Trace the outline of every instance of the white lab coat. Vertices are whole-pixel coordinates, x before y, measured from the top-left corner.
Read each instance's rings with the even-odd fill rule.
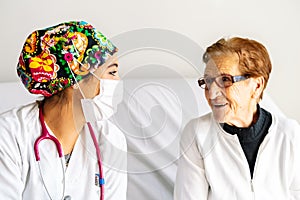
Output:
[[[0,115],[0,199],[11,200],[45,200],[50,199],[42,182],[34,152],[34,142],[41,133],[41,125],[39,119],[37,103],[33,103],[23,107],[17,108]],[[86,126],[80,134],[73,150],[71,158],[68,167],[63,163],[65,174],[65,191],[63,196],[63,179],[62,166],[55,147],[54,143],[42,141],[39,146],[41,159],[40,163],[41,169],[46,186],[52,199],[55,200],[68,196],[73,200],[91,200],[100,199],[100,188],[95,183],[95,177],[98,172],[98,168],[96,156],[92,140]],[[105,182],[105,190],[104,194],[106,200],[125,200],[127,187],[126,160],[126,153],[127,149],[125,137],[113,124],[106,120],[94,124],[94,130],[96,134],[101,132],[101,136],[98,135],[103,163]],[[53,133],[48,129],[51,135]]]
[[[219,124],[215,122],[211,114],[192,120],[186,127],[181,140],[181,145],[182,155],[178,164],[177,175],[174,193],[174,200],[281,200],[300,200],[300,126],[296,121],[280,118],[280,119],[273,115],[271,128],[261,144],[257,155],[253,177],[251,180],[249,166],[236,134],[235,136],[225,132]]]

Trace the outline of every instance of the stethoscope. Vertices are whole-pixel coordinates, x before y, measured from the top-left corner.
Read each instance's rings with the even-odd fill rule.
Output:
[[[51,196],[47,188],[44,180],[42,175],[42,171],[40,165],[40,161],[39,146],[40,142],[47,139],[52,141],[55,143],[58,154],[61,161],[61,163],[63,171],[63,192],[62,199],[64,199],[65,187],[65,171],[64,166],[63,151],[60,143],[57,138],[56,138],[49,133],[46,127],[42,110],[43,103],[39,107],[39,120],[41,124],[42,130],[41,129],[41,134],[37,139],[34,144],[34,152],[37,163],[38,161],[39,172],[45,189],[50,199],[52,200]],[[104,200],[104,186],[105,182],[104,179],[102,163],[99,145],[96,137],[91,124],[89,123],[91,122],[87,122],[87,123],[89,130],[91,136],[96,150],[97,160],[99,171],[99,176],[100,196],[100,200]]]

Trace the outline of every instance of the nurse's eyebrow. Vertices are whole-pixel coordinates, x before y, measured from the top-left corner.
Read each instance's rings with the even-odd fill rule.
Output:
[[[118,64],[116,63],[114,63],[110,65],[106,68],[115,67],[113,66],[118,67]]]

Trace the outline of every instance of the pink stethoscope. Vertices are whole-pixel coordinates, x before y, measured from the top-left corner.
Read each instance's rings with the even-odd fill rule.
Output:
[[[43,184],[47,192],[48,196],[52,199],[48,190],[46,186],[41,172],[40,163],[39,164],[40,159],[39,148],[38,149],[39,143],[43,140],[50,140],[54,142],[55,143],[58,154],[61,161],[63,172],[63,178],[64,182],[63,187],[63,197],[64,199],[65,185],[65,173],[64,169],[63,152],[61,145],[57,138],[56,138],[50,134],[49,133],[47,129],[44,121],[44,117],[42,111],[42,103],[39,107],[39,118],[42,128],[41,134],[37,139],[34,144],[34,150],[36,161],[38,162],[40,175],[42,179]],[[100,196],[100,200],[104,200],[104,185],[105,183],[103,174],[103,170],[100,151],[99,145],[92,127],[89,121],[87,123],[89,130],[91,136],[96,150],[97,160],[99,170],[99,174]]]

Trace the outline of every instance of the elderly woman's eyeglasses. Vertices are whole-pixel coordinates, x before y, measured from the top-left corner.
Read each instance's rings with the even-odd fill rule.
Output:
[[[243,76],[241,75],[237,76],[233,76],[228,74],[224,74],[216,77],[211,78],[209,77],[200,78],[198,81],[198,85],[202,88],[205,89],[209,89],[212,83],[215,82],[219,87],[224,88],[230,87],[233,83],[245,80],[249,78],[251,76],[247,75]]]

